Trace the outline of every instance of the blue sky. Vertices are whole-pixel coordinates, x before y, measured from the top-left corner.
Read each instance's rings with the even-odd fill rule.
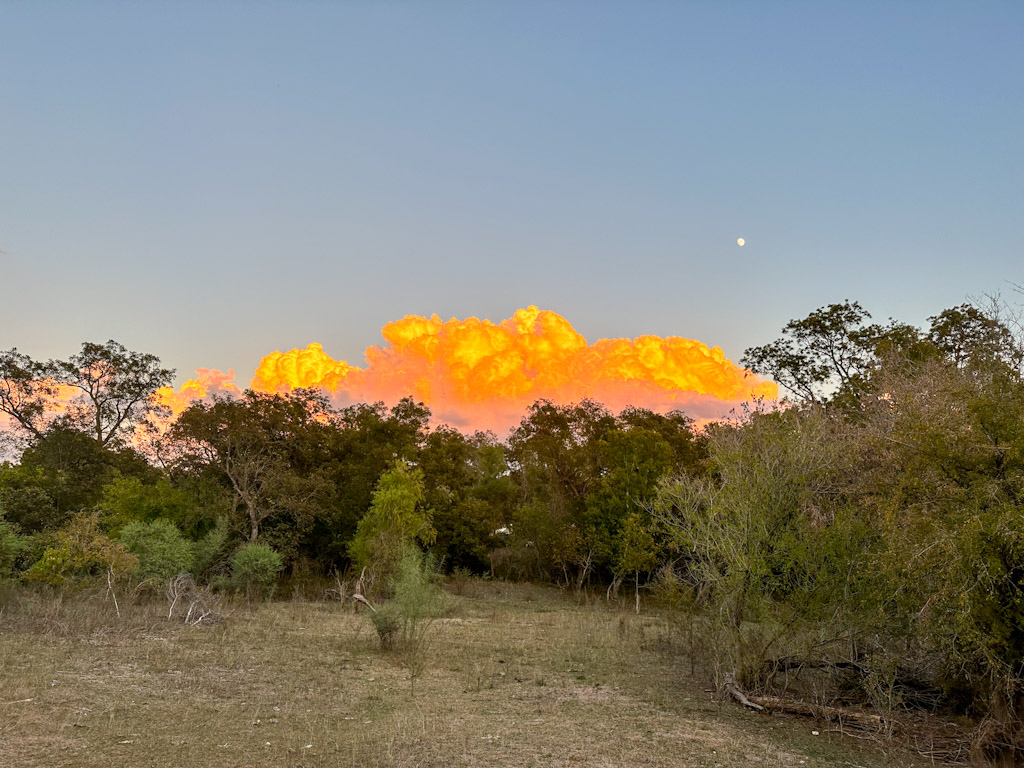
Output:
[[[1024,211],[1024,4],[1013,2],[497,2],[63,3],[0,1],[0,250],[0,342],[41,358],[72,354],[82,341],[113,339],[155,354],[187,376],[195,367],[235,368],[245,381],[263,354],[320,341],[330,354],[358,365],[384,323],[410,313],[501,319],[529,303],[562,313],[590,340],[649,333],[697,338],[738,360],[745,347],[769,342],[785,322],[835,300],[857,299],[876,316],[918,322],[950,305],[1024,281],[1018,228]]]

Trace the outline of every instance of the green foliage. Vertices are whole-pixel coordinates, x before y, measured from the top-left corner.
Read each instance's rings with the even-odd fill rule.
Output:
[[[300,538],[312,528],[318,515],[333,499],[334,489],[323,466],[329,459],[324,450],[332,436],[333,415],[323,394],[299,389],[285,395],[266,395],[249,390],[240,398],[221,397],[210,402],[197,402],[180,414],[168,435],[181,454],[179,465],[184,470],[197,468],[220,477],[233,493],[239,517],[246,520],[250,541],[257,540],[265,526],[274,525],[274,542],[290,554],[294,553]]]
[[[849,476],[851,452],[846,432],[821,410],[755,414],[742,426],[716,428],[708,438],[716,479],[681,476],[662,487],[652,511],[670,533],[672,547],[689,563],[689,576],[709,614],[721,623],[720,662],[746,684],[758,683],[768,649],[787,634],[792,638],[814,620],[833,617],[851,564],[864,552],[858,525],[836,526],[848,520],[844,482]]]
[[[381,475],[368,513],[360,522],[349,548],[352,559],[358,566],[371,568],[378,580],[386,582],[391,579],[408,546],[415,542],[428,545],[434,541],[435,532],[431,524],[432,511],[423,508],[424,490],[423,474],[420,469],[410,467],[402,461],[397,461],[390,470]]]
[[[391,650],[395,648],[401,633],[403,621],[398,606],[390,602],[383,604],[370,614],[370,618],[378,637],[382,650]]]
[[[651,520],[647,514],[635,511],[625,519],[617,542],[615,564],[615,573],[620,576],[632,573],[647,572],[653,570],[660,562],[658,545],[653,534]]]
[[[604,470],[595,487],[586,500],[585,527],[593,541],[592,546],[603,563],[612,560],[625,519],[649,505],[653,499],[659,482],[672,468],[672,447],[659,434],[641,427],[634,427],[627,430],[614,430],[599,445]]]
[[[502,447],[490,436],[482,434],[467,437],[449,427],[435,429],[428,437],[419,457],[418,466],[424,473],[424,505],[433,511],[432,523],[437,533],[431,552],[449,569],[466,568],[481,574],[489,568],[489,554],[498,544],[493,532],[510,522],[515,492],[515,486],[510,478]]]
[[[101,531],[98,513],[81,513],[74,517],[66,527],[57,532],[54,546],[46,549],[41,559],[23,573],[23,578],[29,581],[39,581],[55,586],[76,583],[86,585],[102,579],[109,572],[116,578],[128,577],[138,568],[138,559],[130,553],[122,543],[112,540]]]
[[[244,590],[249,599],[268,598],[273,592],[284,564],[281,555],[267,545],[255,542],[248,542],[237,551],[231,560],[231,582],[236,589]]]
[[[195,529],[203,513],[198,507],[198,500],[186,490],[172,486],[168,480],[162,478],[153,484],[144,484],[138,477],[118,477],[102,488],[102,496],[98,504],[105,528],[113,533],[132,522],[150,522],[160,519],[167,520],[187,529]]]
[[[194,572],[198,578],[208,577],[217,572],[225,569],[229,566],[232,534],[230,525],[226,517],[221,517],[216,520],[216,524],[201,538],[193,544]]]
[[[407,547],[401,556],[393,583],[393,596],[392,603],[397,607],[402,620],[401,642],[407,645],[417,645],[421,643],[433,619],[442,612],[445,602],[445,595],[440,586],[440,577],[432,559],[414,547]]]
[[[58,512],[52,496],[54,485],[41,469],[18,465],[14,466],[6,465],[0,468],[0,510],[9,521],[19,526],[21,530],[30,533],[46,530],[54,530],[62,526],[68,519],[68,515]]]
[[[416,461],[426,436],[429,412],[422,404],[406,398],[388,410],[382,403],[353,405],[337,413],[338,429],[332,430],[326,442],[328,456],[323,465],[336,491],[332,501],[330,514],[321,516],[309,535],[310,547],[316,550],[325,567],[340,567],[350,558],[348,544],[354,536],[358,524],[370,508],[379,478],[397,461]]]
[[[370,616],[384,650],[397,648],[410,675],[410,681],[414,691],[415,682],[425,670],[429,633],[434,621],[444,610],[446,597],[440,586],[441,577],[432,559],[414,546],[407,544],[404,548],[392,577],[392,599],[382,605]]]
[[[7,578],[17,557],[24,545],[23,537],[19,536],[13,525],[5,520],[0,511],[0,579]]]
[[[19,465],[0,467],[0,502],[7,507],[10,520],[19,524],[27,534],[63,527],[74,513],[93,507],[101,498],[105,486],[120,478],[135,477],[154,482],[158,473],[132,448],[109,449],[103,447],[85,434],[55,425],[39,436],[24,451]]]
[[[191,542],[184,538],[179,530],[172,522],[162,519],[157,519],[149,522],[136,521],[128,524],[121,531],[119,540],[138,560],[139,564],[135,575],[141,579],[166,579],[178,574],[190,572],[195,561]]]

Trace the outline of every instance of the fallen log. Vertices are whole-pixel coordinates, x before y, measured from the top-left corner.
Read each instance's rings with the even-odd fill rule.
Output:
[[[884,730],[890,723],[880,715],[845,708],[810,704],[796,700],[783,699],[779,697],[747,695],[747,699],[753,704],[759,705],[765,711],[799,715],[850,725],[865,729]]]
[[[746,693],[736,685],[733,677],[730,673],[724,680],[723,691],[730,697],[745,707],[759,711],[778,712],[816,718],[820,720],[831,721],[864,729],[883,730],[889,726],[889,722],[880,715],[845,708],[811,704],[800,701],[771,696],[760,696]]]

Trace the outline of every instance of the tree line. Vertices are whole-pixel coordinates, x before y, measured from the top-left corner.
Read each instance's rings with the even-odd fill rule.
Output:
[[[551,582],[615,596],[625,584],[636,611],[647,593],[671,608],[692,655],[748,691],[820,697],[839,703],[869,703],[887,712],[900,707],[950,708],[978,718],[977,755],[1008,766],[1024,760],[1024,334],[1004,307],[964,305],[935,314],[924,329],[893,321],[877,324],[857,302],[843,301],[786,324],[778,340],[746,351],[743,365],[778,382],[788,394],[781,404],[754,403],[741,414],[700,430],[682,413],[659,414],[633,407],[615,415],[598,403],[534,403],[506,440],[429,425],[429,410],[412,400],[335,408],[316,391],[219,397],[195,403],[163,429],[140,439],[156,412],[152,394],[173,376],[157,360],[114,344],[87,344],[70,360],[36,363],[14,349],[0,354],[0,411],[8,415],[20,458],[0,468],[0,570],[26,581],[81,583],[118,571],[135,579],[165,577],[186,566],[198,579],[231,587],[263,568],[263,583],[273,583],[279,572],[328,574],[356,567],[386,587],[407,552],[427,553],[445,569]]]

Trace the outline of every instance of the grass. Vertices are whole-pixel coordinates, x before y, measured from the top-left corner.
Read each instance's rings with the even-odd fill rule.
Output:
[[[302,766],[664,766],[893,766],[932,765],[889,742],[851,738],[805,720],[765,716],[714,699],[671,643],[666,623],[656,615],[637,615],[598,604],[580,605],[552,588],[498,583],[469,583],[450,599],[449,614],[433,623],[425,667],[412,695],[408,671],[399,654],[382,651],[367,616],[337,602],[273,602],[250,608],[240,603],[219,625],[191,627],[168,621],[163,603],[121,599],[119,618],[102,592],[68,599],[40,598],[31,593],[8,594],[0,619],[0,766]]]

